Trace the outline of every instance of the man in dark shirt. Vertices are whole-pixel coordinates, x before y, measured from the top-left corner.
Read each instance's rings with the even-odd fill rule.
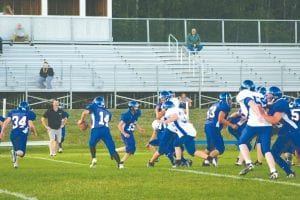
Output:
[[[44,114],[41,120],[43,125],[47,130],[49,135],[50,141],[49,147],[50,151],[50,156],[56,156],[56,153],[58,149],[58,143],[61,143],[62,132],[62,128],[64,127],[67,120],[65,113],[62,109],[59,108],[59,101],[55,99],[51,108],[48,109]],[[48,119],[48,123],[47,124],[46,119]]]
[[[51,82],[53,78],[54,74],[53,68],[49,66],[47,62],[45,61],[43,64],[42,68],[40,70],[39,76],[40,75],[38,82],[39,83],[39,87],[42,89],[46,88],[49,89],[53,88],[52,87]],[[45,87],[44,82],[46,82],[46,86]]]

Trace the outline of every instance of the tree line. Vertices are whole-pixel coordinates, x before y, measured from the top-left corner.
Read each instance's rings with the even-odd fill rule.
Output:
[[[197,19],[273,19],[296,20],[300,19],[300,0],[113,0],[113,18],[174,18]],[[113,20],[113,35],[115,41],[147,41],[146,22],[141,20],[129,21]],[[293,22],[261,22],[261,42],[294,42],[294,38],[295,26]],[[225,22],[225,42],[258,42],[257,26],[257,22]],[[167,41],[168,34],[173,32],[180,41],[185,41],[184,25],[183,22],[173,20],[169,21],[150,21],[150,36],[152,42],[163,42]],[[220,22],[212,21],[199,21],[187,20],[187,26],[188,30],[195,26],[199,31],[201,38],[204,42],[222,42],[221,27]],[[300,24],[298,21],[298,34],[300,37]]]

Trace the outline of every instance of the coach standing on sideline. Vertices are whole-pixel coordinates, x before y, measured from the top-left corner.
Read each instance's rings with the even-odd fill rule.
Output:
[[[50,141],[49,148],[50,152],[50,156],[56,156],[56,152],[58,148],[58,143],[62,142],[61,141],[62,135],[62,128],[65,124],[67,120],[63,110],[59,108],[59,102],[56,98],[55,100],[54,98],[52,108],[49,108],[44,114],[41,120],[43,125],[47,130],[49,135]],[[46,123],[46,119],[48,119],[48,124]]]

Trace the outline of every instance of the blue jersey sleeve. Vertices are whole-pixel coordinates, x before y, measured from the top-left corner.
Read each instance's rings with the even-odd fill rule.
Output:
[[[288,102],[282,99],[279,99],[274,105],[273,109],[274,113],[276,112],[287,113],[289,113],[287,112],[291,109],[289,109],[289,105]]]
[[[36,118],[36,114],[34,112],[30,111],[28,111],[28,120],[34,121]]]
[[[221,103],[220,106],[220,111],[222,111],[226,113],[229,113],[230,111],[230,106],[226,103]]]
[[[12,118],[12,115],[13,111],[12,111],[8,113],[8,117],[11,118]]]
[[[247,97],[244,99],[244,104],[248,106],[249,102],[254,99],[251,99],[253,98]]]
[[[95,108],[95,105],[94,107],[95,104],[90,104],[86,106],[86,110],[89,110],[90,112],[94,112]]]
[[[65,117],[68,118],[69,118],[69,113],[68,112],[64,112]]]
[[[121,119],[119,119],[126,123],[130,120],[130,115],[129,117],[128,112],[126,112],[121,115]]]
[[[0,121],[3,122],[5,121],[5,118],[2,116],[0,116]]]

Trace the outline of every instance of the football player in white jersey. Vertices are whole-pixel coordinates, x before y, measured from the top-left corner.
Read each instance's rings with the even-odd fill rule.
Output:
[[[270,150],[271,137],[272,131],[272,125],[263,118],[261,114],[262,110],[262,106],[263,102],[262,103],[261,98],[262,94],[255,92],[255,86],[252,80],[245,80],[242,84],[240,89],[242,90],[239,93],[236,98],[241,108],[242,113],[248,118],[247,124],[243,131],[238,143],[241,152],[244,159],[246,163],[246,167],[240,172],[240,175],[245,175],[254,169],[254,165],[252,163],[250,156],[249,150],[246,144],[256,136],[259,136],[259,144],[261,142],[262,152],[265,157],[269,167],[270,171],[270,179],[278,179],[278,174],[275,167],[275,162]]]
[[[178,108],[172,101],[169,101],[165,102],[164,107],[166,109],[165,120],[160,121],[163,124],[167,124],[167,129],[173,133],[177,134],[178,138],[175,139],[174,143],[176,155],[175,165],[177,166],[181,166],[182,164],[182,151],[181,146],[184,145],[188,153],[192,156],[200,157],[200,158],[212,160],[212,158],[202,151],[196,150],[195,145],[194,139],[196,136],[196,131],[194,127],[191,123],[189,123],[183,109]]]

